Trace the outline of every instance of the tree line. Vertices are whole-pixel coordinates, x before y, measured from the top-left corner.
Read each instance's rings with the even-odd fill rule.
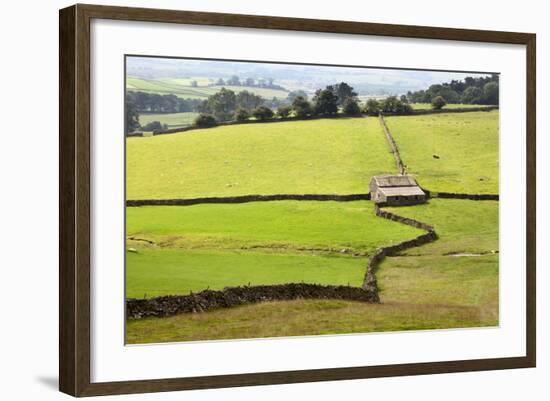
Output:
[[[286,98],[282,99],[275,98],[268,100],[247,90],[236,93],[232,90],[223,87],[205,100],[192,103],[200,114],[194,124],[201,127],[210,127],[215,125],[219,122],[238,121],[245,121],[250,119],[263,120],[288,117],[305,118],[313,116],[333,116],[339,113],[352,116],[364,113],[371,115],[376,115],[381,112],[397,114],[406,114],[413,110],[411,106],[394,96],[390,96],[382,101],[371,99],[365,105],[361,104],[353,87],[343,81],[337,84],[327,86],[323,89],[318,89],[310,101],[306,92],[299,90],[289,92]],[[126,99],[126,122],[127,132],[132,132],[140,128],[146,131],[161,131],[168,128],[156,120],[141,128],[139,121],[139,113],[143,111],[143,105],[138,105],[136,101],[140,92],[128,92]],[[144,111],[153,111],[150,107],[146,107]]]
[[[407,100],[412,103],[431,103],[437,97],[442,97],[446,103],[455,103],[489,105],[499,105],[499,78],[496,73],[486,77],[467,77],[463,80],[453,80],[447,83],[431,85],[427,90],[421,90],[413,92],[409,91],[406,95]]]
[[[201,103],[201,99],[183,99],[171,94],[163,95],[138,91],[127,91],[126,96],[126,101],[132,103],[137,112],[166,113],[189,112],[197,111],[198,107]]]
[[[332,115],[338,113],[340,109],[347,114],[360,114],[361,112],[356,92],[346,83],[342,82],[335,85],[330,85],[323,89],[318,89],[310,102],[307,94],[303,91],[291,91],[285,99],[273,99],[269,102],[260,96],[245,90],[237,93],[229,89],[223,88],[203,102],[199,107],[199,111],[203,114],[211,116],[215,121],[222,122],[235,120],[244,121],[253,117],[260,120],[264,120],[275,116],[285,118],[291,115],[298,117],[304,117],[316,115]],[[197,122],[205,121],[210,125],[213,119],[202,117]]]
[[[369,99],[363,105],[359,100],[353,87],[344,82],[327,86],[323,89],[318,89],[310,101],[307,93],[301,90],[290,91],[285,98],[266,99],[261,96],[246,90],[237,92],[223,87],[205,100],[191,99],[180,99],[173,95],[159,95],[140,92],[128,92],[126,98],[126,122],[127,132],[132,132],[140,128],[146,131],[162,131],[168,127],[155,120],[142,128],[139,123],[139,113],[144,112],[173,112],[196,111],[200,113],[194,124],[200,127],[211,127],[219,122],[244,121],[251,119],[262,120],[291,117],[304,118],[314,116],[331,116],[341,113],[352,116],[361,114],[376,115],[381,113],[405,115],[414,112],[410,103],[431,103],[433,109],[441,109],[448,103],[457,103],[498,105],[498,75],[478,78],[467,77],[462,81],[454,80],[449,83],[432,85],[426,90],[411,92],[401,96],[389,96],[381,100]]]

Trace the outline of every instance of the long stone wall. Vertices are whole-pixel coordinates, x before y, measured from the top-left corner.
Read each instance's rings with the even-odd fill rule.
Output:
[[[325,194],[284,194],[262,195],[249,195],[229,197],[210,197],[182,199],[159,199],[127,200],[125,206],[151,206],[174,205],[182,206],[209,203],[209,204],[238,203],[269,201],[291,200],[314,201],[345,201],[370,200],[370,194],[351,194],[347,195]]]
[[[426,115],[430,114],[453,113],[477,112],[481,111],[488,112],[494,110],[498,110],[500,106],[479,106],[481,107],[459,108],[451,108],[445,109],[445,108],[438,110],[429,109],[423,110],[413,110],[410,115]]]
[[[379,120],[382,127],[385,135],[395,159],[397,168],[399,174],[406,174],[406,168],[403,162],[397,145],[387,126],[382,114],[379,115]]]
[[[180,296],[165,296],[148,299],[126,299],[126,318],[163,317],[183,313],[194,313],[242,305],[271,301],[306,299],[332,299],[357,301],[369,303],[375,303],[379,302],[377,290],[371,290],[358,287],[309,284],[294,284],[271,285],[261,286],[250,286],[228,287],[219,291],[205,290],[195,294]]]
[[[499,201],[499,194],[475,194],[463,193],[441,192],[432,191],[422,188],[428,197],[433,198],[459,199],[474,200],[490,200]]]
[[[404,224],[428,231],[418,236],[414,239],[403,241],[397,244],[384,247],[378,249],[369,262],[367,268],[363,284],[363,289],[370,291],[376,291],[378,294],[378,288],[376,276],[376,272],[380,264],[386,256],[393,256],[407,249],[420,246],[437,240],[437,234],[432,226],[414,219],[408,218],[389,212],[381,210],[379,206],[375,204],[375,212],[377,216]]]
[[[277,118],[262,120],[253,120],[237,121],[219,122],[212,127],[200,127],[193,125],[159,131],[153,133],[154,136],[168,134],[180,133],[200,129],[204,129],[213,128],[219,126],[225,126],[249,124],[269,123],[296,121],[326,119],[353,118],[358,118],[362,117],[361,115],[357,116],[353,115],[337,114],[335,115],[307,116],[303,117],[291,117]],[[142,137],[142,133],[128,133],[127,137]]]
[[[337,114],[335,115],[307,116],[305,117],[294,117],[276,118],[264,120],[253,120],[237,121],[219,122],[214,126],[224,126],[245,124],[268,123],[273,123],[290,121],[313,120],[331,118],[357,118],[364,117],[364,115],[353,115]],[[385,115],[393,115],[408,116],[445,113],[459,113],[481,111],[486,111],[497,110],[499,106],[482,106],[478,107],[447,109],[435,110],[431,109],[421,110],[413,110],[407,114],[399,114],[385,113]],[[190,124],[189,126],[169,129],[155,132],[152,135],[160,135],[178,133],[190,131],[198,129],[206,129],[206,127],[198,127]],[[142,133],[128,133],[127,137],[142,137]]]

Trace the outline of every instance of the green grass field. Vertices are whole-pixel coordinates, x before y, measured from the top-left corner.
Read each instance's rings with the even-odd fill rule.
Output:
[[[416,236],[422,231],[374,216],[371,201],[340,202],[280,201],[239,204],[211,204],[163,207],[127,207],[127,243],[126,288],[128,297],[151,297],[159,295],[180,294],[237,285],[301,282],[360,286],[369,256],[376,248]],[[498,325],[498,202],[443,199],[432,199],[425,205],[385,209],[434,225],[440,239],[384,260],[377,273],[382,305],[330,300],[302,300],[264,303],[202,313],[127,321],[127,343],[206,340],[491,326]],[[395,172],[395,164],[377,118],[348,118],[229,126],[147,138],[127,138],[127,199],[178,198],[285,193],[366,193],[371,175]],[[498,193],[498,111],[386,118],[406,165],[424,187],[434,191]]]
[[[187,293],[207,289],[222,289],[226,286],[272,284],[301,282],[360,286],[364,277],[368,255],[380,246],[411,238],[420,234],[421,230],[375,217],[372,203],[367,201],[345,202],[280,201],[233,204],[127,208],[127,236],[135,239],[127,241],[137,252],[127,252],[127,297],[137,297]]]
[[[368,192],[368,182],[374,174],[395,172],[395,164],[377,118],[339,118],[334,119],[226,126],[147,138],[127,138],[127,199],[189,198],[212,196],[231,196],[253,194],[304,193],[323,193],[344,194]]]
[[[471,104],[448,104],[444,106],[443,110],[448,109],[466,108],[487,107],[489,107],[485,105]],[[421,110],[432,109],[432,107],[431,103],[411,103],[411,106],[416,110]]]
[[[498,324],[498,255],[490,252],[498,248],[498,202],[432,199],[429,204],[413,207],[389,209],[400,214],[433,223],[441,238],[436,242],[408,250],[401,256],[386,258],[377,274],[381,291],[382,305],[373,305],[354,302],[325,300],[319,301],[304,300],[266,303],[198,314],[184,314],[161,319],[153,318],[127,321],[127,342],[132,343],[204,340],[369,332],[492,326]],[[357,258],[340,257],[338,269],[353,271],[352,261]],[[483,256],[449,256],[453,253],[483,253]]]
[[[187,126],[192,125],[199,113],[193,112],[182,112],[180,113],[143,113],[139,115],[139,121],[142,126],[154,121],[158,121],[162,124],[168,125],[168,128],[175,128]]]
[[[476,314],[470,323],[480,326],[489,326],[498,324],[498,254],[499,204],[495,201],[479,201],[440,199],[432,199],[428,204],[405,208],[386,208],[391,211],[433,224],[439,236],[438,241],[405,251],[401,256],[388,258],[383,262],[377,274],[383,302],[396,303],[412,303],[430,305],[440,308],[455,307],[475,308]]]
[[[128,76],[126,82],[126,88],[130,91],[138,91],[163,95],[172,94],[181,98],[188,99],[205,99],[219,91],[222,87],[238,92],[246,90],[270,100],[274,97],[283,99],[288,96],[288,92],[284,90],[242,86],[232,86],[228,85],[220,86],[213,85],[208,87],[209,81],[197,78],[198,87],[191,87],[191,79],[176,79],[170,78],[148,79],[134,77]]]
[[[387,117],[386,122],[399,147],[401,155],[409,173],[416,175],[421,186],[429,190],[437,192],[476,193],[499,193],[499,111],[479,112],[417,116]]]

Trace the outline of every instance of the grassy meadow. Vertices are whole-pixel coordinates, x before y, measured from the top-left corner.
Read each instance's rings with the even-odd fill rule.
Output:
[[[424,188],[436,192],[479,193],[484,194],[499,192],[499,110],[487,112],[477,112],[441,114],[418,116],[385,117],[386,123],[398,145],[403,161],[407,168],[407,172],[416,176],[420,185]]]
[[[247,195],[252,194],[305,193],[347,194],[368,192],[368,182],[373,175],[395,171],[395,164],[377,118],[340,118],[331,119],[225,126],[146,138],[127,138],[127,199],[157,199]]]
[[[198,314],[183,314],[166,318],[148,318],[127,321],[127,342],[132,343],[266,337],[369,332],[493,326],[498,324],[498,254],[491,253],[498,248],[498,202],[440,199],[432,199],[429,204],[400,208],[386,208],[402,215],[433,223],[440,237],[438,241],[408,250],[399,256],[386,258],[377,273],[382,303],[378,305],[336,300],[302,300],[264,303]],[[357,258],[342,257],[333,266],[351,273],[353,269],[352,262]],[[453,256],[462,253],[480,254],[480,256]]]
[[[141,207],[127,209],[127,229],[128,243],[136,252],[127,252],[127,296],[134,297],[185,294],[206,289],[222,289],[226,286],[276,284],[288,282],[301,282],[361,286],[365,272],[367,256],[379,247],[414,237],[420,234],[421,230],[375,217],[372,203],[367,201],[345,202],[278,201],[240,204],[200,205],[191,206]]]
[[[205,99],[219,91],[222,87],[233,91],[237,93],[246,90],[268,99],[275,97],[284,99],[288,96],[288,92],[284,90],[276,89],[253,87],[224,85],[222,86],[212,85],[210,80],[201,77],[185,79],[169,78],[148,79],[133,77],[127,77],[126,84],[126,89],[130,91],[136,91],[164,95],[171,94],[184,99]],[[197,87],[190,86],[193,80],[197,81]]]

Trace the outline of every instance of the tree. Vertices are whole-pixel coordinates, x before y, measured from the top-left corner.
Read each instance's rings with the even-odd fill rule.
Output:
[[[303,99],[308,100],[308,96],[306,92],[302,90],[296,90],[288,93],[287,98],[288,102],[293,103],[296,98],[298,97],[302,97]]]
[[[401,95],[400,100],[403,103],[409,103],[409,101],[406,95]]]
[[[198,85],[197,81],[196,80],[192,80],[191,83],[191,87],[197,87]]]
[[[338,97],[334,93],[334,92],[328,89],[318,90],[313,100],[314,102],[314,110],[315,114],[324,115],[332,115],[338,113]]]
[[[238,76],[234,75],[232,77],[227,80],[227,85],[236,86],[240,86],[241,84]]]
[[[132,132],[136,130],[140,127],[139,116],[135,102],[131,98],[127,96],[125,101],[126,119],[125,117],[126,122],[125,123],[126,133]]]
[[[264,99],[260,96],[246,90],[240,92],[236,95],[236,99],[237,107],[243,108],[248,110],[252,110],[258,107],[264,103]]]
[[[226,84],[225,83],[223,79],[221,78],[220,78],[216,81],[216,85],[218,86],[222,86]]]
[[[381,111],[385,113],[396,113],[400,100],[395,96],[387,96],[381,103]]]
[[[306,117],[312,114],[313,114],[313,109],[311,103],[303,97],[301,96],[297,96],[292,103],[292,109],[293,109],[296,116],[301,118]]]
[[[466,88],[461,98],[461,102],[467,104],[480,104],[482,101],[483,92],[480,88],[473,86],[469,86],[471,87]]]
[[[274,113],[271,109],[265,106],[261,106],[257,108],[252,112],[253,116],[259,120],[264,120],[272,118]]]
[[[326,87],[326,89],[330,90],[336,95],[338,99],[337,103],[341,106],[343,105],[347,98],[353,98],[357,96],[357,92],[354,92],[353,87],[344,82],[342,82],[335,85],[331,85]]]
[[[235,119],[238,121],[245,121],[249,119],[250,118],[250,114],[247,109],[240,108],[236,111],[235,115]]]
[[[499,103],[499,87],[498,83],[494,82],[489,82],[484,85],[483,90],[483,102],[484,104],[493,105],[498,105]]]
[[[431,85],[428,89],[414,92],[408,92],[407,96],[410,101],[416,103],[424,103],[431,102],[431,99],[441,95],[448,103],[485,104],[498,104],[498,96],[499,78],[498,74],[492,74],[489,76],[469,77],[465,77],[463,81],[453,80],[447,83],[437,84]]]
[[[277,116],[281,118],[285,118],[289,116],[292,110],[291,106],[285,105],[283,106],[278,107],[277,112]]]
[[[213,127],[213,126],[217,125],[217,122],[214,116],[207,114],[202,113],[195,119],[194,124],[195,126],[203,128]]]
[[[246,86],[252,87],[256,84],[255,83],[254,79],[249,77],[250,78],[246,78],[245,82]]]
[[[168,125],[160,123],[160,121],[153,121],[151,122],[142,127],[143,132],[144,131],[151,132],[159,132],[168,129]]]
[[[412,106],[408,103],[403,102],[400,100],[396,105],[395,113],[398,114],[404,115],[407,114],[411,114],[413,110]]]
[[[381,110],[381,106],[379,102],[375,99],[369,99],[366,103],[366,105],[364,111],[367,115],[374,116],[378,115],[379,114]]]
[[[361,110],[358,103],[356,99],[351,97],[348,97],[344,102],[343,106],[343,110],[345,114],[350,115],[359,115],[361,114]]]
[[[219,121],[226,121],[231,120],[237,107],[236,96],[234,92],[225,88],[223,88],[213,95],[209,96],[205,104],[202,111],[210,113]]]
[[[433,98],[431,102],[432,108],[435,110],[439,110],[443,108],[447,103],[445,99],[441,96],[437,96]]]
[[[410,104],[402,102],[400,99],[395,96],[389,96],[382,101],[380,108],[383,113],[396,114],[410,114],[412,111],[412,107]]]

